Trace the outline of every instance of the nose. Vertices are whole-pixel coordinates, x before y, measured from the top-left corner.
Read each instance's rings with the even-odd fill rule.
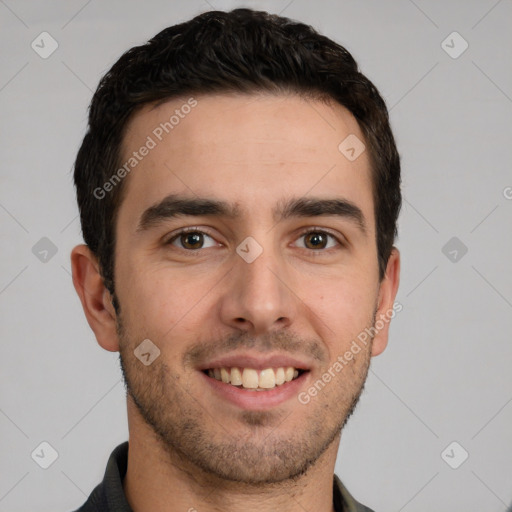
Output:
[[[249,332],[255,336],[262,335],[270,331],[290,327],[296,315],[298,298],[293,291],[293,281],[283,262],[271,250],[267,249],[251,263],[236,255],[233,271],[229,273],[228,282],[220,299],[220,311],[221,319],[224,324],[237,329]]]

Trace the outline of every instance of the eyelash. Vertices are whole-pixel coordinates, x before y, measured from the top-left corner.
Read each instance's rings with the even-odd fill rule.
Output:
[[[341,248],[345,247],[345,243],[341,241],[339,237],[328,231],[323,228],[317,227],[311,227],[303,231],[298,235],[297,240],[311,233],[327,235],[336,241],[339,247],[332,247],[324,249],[317,249],[319,250],[305,248],[301,248],[311,253],[315,256],[331,252],[333,250],[338,250]],[[202,229],[194,227],[186,227],[188,228],[183,228],[174,234],[165,243],[165,245],[170,245],[182,235],[188,233],[200,233],[206,235],[211,238],[214,239],[213,235]],[[188,253],[199,253],[202,249],[187,249],[180,247],[177,248]]]

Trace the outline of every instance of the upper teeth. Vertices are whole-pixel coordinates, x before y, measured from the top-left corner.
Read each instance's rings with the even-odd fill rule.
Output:
[[[290,381],[297,377],[299,373],[294,367],[288,367],[268,368],[260,371],[250,368],[236,368],[238,367],[228,368],[223,367],[208,370],[209,376],[225,383],[229,383],[236,386],[241,386],[247,389],[270,389]]]

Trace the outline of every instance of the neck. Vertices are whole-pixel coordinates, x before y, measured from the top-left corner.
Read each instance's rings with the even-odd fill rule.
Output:
[[[263,512],[279,510],[283,512],[304,512],[304,510],[314,510],[318,512],[334,512],[333,501],[333,480],[334,468],[340,437],[338,436],[307,472],[299,477],[278,483],[254,485],[224,480],[216,475],[208,474],[177,453],[164,446],[161,441],[146,423],[142,421],[129,407],[129,420],[130,430],[127,471],[123,485],[128,502],[134,512],[141,512],[149,510],[156,512],[210,511],[237,512],[241,510],[248,512]]]

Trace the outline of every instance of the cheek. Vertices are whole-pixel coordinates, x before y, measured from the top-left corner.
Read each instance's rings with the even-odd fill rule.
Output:
[[[135,262],[129,268],[136,269],[146,269],[142,271],[127,273],[123,283],[123,295],[119,297],[122,305],[123,315],[129,318],[133,329],[137,332],[143,332],[145,336],[163,341],[171,337],[175,339],[176,335],[192,325],[197,325],[205,303],[202,299],[211,286],[203,281],[199,284],[196,279],[188,276],[186,272],[173,272],[167,268],[156,267],[152,268]]]
[[[322,321],[316,322],[321,330],[320,334],[325,341],[329,348],[330,354],[333,359],[346,350],[347,346],[366,328],[370,326],[373,319],[377,295],[369,284],[355,283],[346,279],[339,279],[325,284],[317,295],[310,296],[308,304],[315,316]]]

